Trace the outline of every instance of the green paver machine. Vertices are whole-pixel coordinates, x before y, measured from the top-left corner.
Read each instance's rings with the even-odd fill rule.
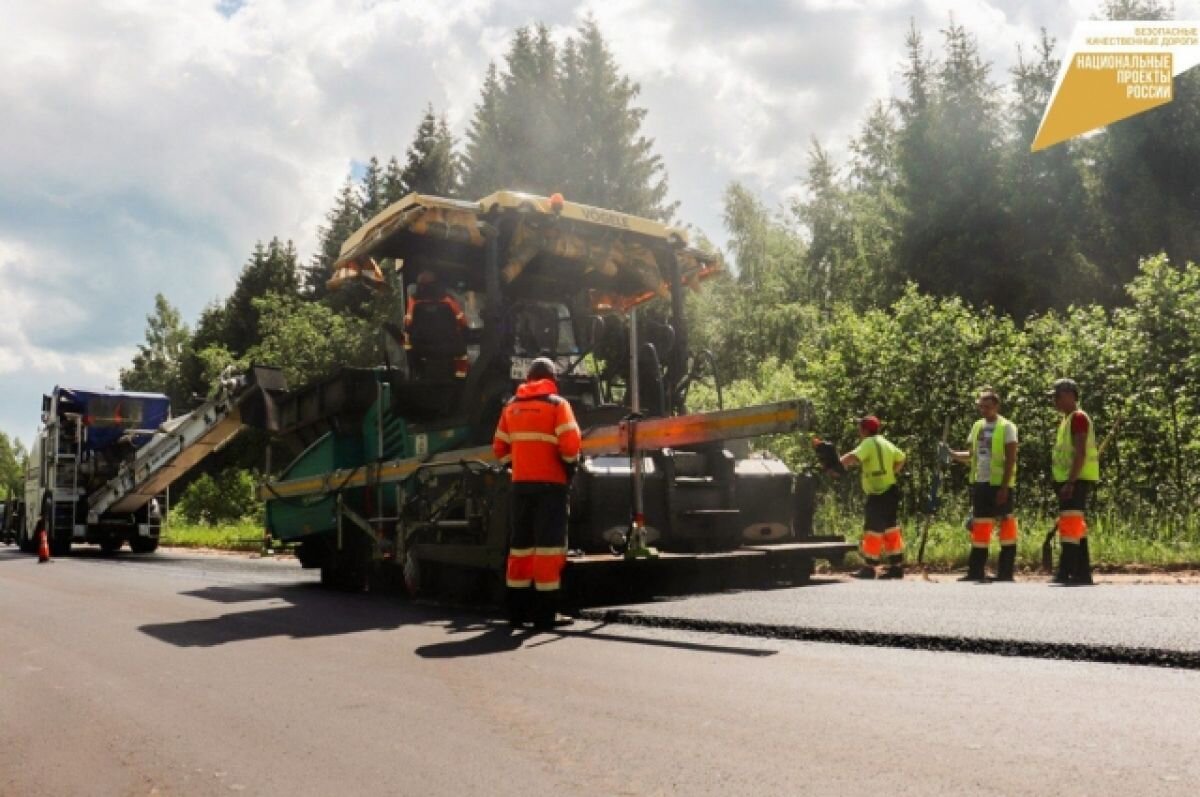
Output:
[[[489,445],[503,404],[514,392],[533,357],[549,356],[559,364],[559,392],[571,402],[583,434],[583,458],[571,488],[567,591],[615,594],[618,585],[694,590],[808,578],[815,557],[839,560],[850,547],[839,537],[815,537],[811,527],[811,493],[781,461],[766,454],[750,454],[751,437],[803,430],[811,414],[803,399],[741,409],[687,413],[688,387],[703,377],[716,379],[710,358],[689,352],[683,293],[720,269],[717,257],[689,246],[684,231],[653,221],[568,201],[503,191],[475,203],[411,194],[370,220],[343,245],[331,287],[357,283],[406,293],[435,280],[454,301],[423,317],[410,300],[404,325],[384,324],[391,354],[387,367],[344,370],[280,399],[278,444],[292,448],[291,463],[262,487],[269,533],[293,543],[304,567],[319,567],[326,584],[353,589],[400,579],[413,594],[453,587],[496,591],[502,585],[508,523],[509,476],[498,467]]]

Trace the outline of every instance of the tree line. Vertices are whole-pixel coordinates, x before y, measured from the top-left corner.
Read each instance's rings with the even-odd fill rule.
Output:
[[[853,418],[874,411],[886,419],[888,432],[912,452],[916,481],[928,485],[936,442],[949,418],[955,443],[966,439],[978,387],[997,388],[1023,431],[1021,485],[1040,493],[1046,477],[1054,412],[1042,394],[1056,376],[1073,376],[1082,384],[1084,407],[1094,413],[1102,436],[1118,427],[1104,459],[1115,501],[1132,513],[1146,506],[1190,516],[1200,480],[1193,473],[1200,460],[1196,310],[1200,228],[1189,220],[1200,215],[1200,137],[1200,74],[1186,73],[1176,80],[1176,99],[1164,109],[1120,122],[1093,135],[1033,154],[1029,148],[1058,70],[1055,42],[1044,34],[1029,57],[1021,52],[1005,92],[992,83],[973,35],[951,20],[940,33],[942,49],[935,60],[921,31],[908,30],[903,94],[875,104],[845,148],[848,162],[839,165],[820,143],[813,143],[804,198],[778,211],[743,186],[732,184],[724,196],[725,222],[738,268],[691,302],[693,341],[714,351],[722,375],[734,385],[727,398],[740,403],[802,395],[815,401],[819,431],[849,445],[854,439]],[[1167,10],[1160,3],[1134,0],[1107,3],[1101,10],[1113,19],[1164,19]],[[794,466],[812,462],[804,440],[773,441]]]
[[[948,443],[961,448],[977,415],[974,405],[979,388],[993,387],[1002,397],[1001,413],[1020,427],[1018,486],[1033,501],[1048,500],[1050,450],[1059,417],[1046,393],[1056,377],[1071,376],[1081,385],[1081,407],[1093,415],[1099,441],[1108,440],[1103,461],[1104,498],[1130,515],[1167,512],[1182,517],[1194,512],[1194,496],[1200,493],[1200,311],[1200,267],[1191,262],[1177,267],[1161,254],[1144,260],[1126,290],[1127,305],[1111,308],[1089,303],[1017,320],[988,308],[975,308],[956,297],[934,297],[909,284],[894,302],[862,311],[843,304],[824,317],[817,313],[791,316],[797,339],[761,356],[740,377],[730,378],[723,394],[727,407],[803,396],[814,402],[814,433],[835,441],[847,450],[856,442],[855,419],[868,412],[881,416],[885,435],[907,452],[917,488],[910,496],[914,504],[928,489],[936,464],[935,447],[948,427]],[[771,440],[771,448],[798,469],[815,463],[807,436]],[[702,386],[692,390],[696,407],[714,407],[716,392]],[[719,343],[706,336],[701,344]]]
[[[938,31],[907,30],[902,92],[874,103],[848,142],[812,142],[803,197],[782,207],[735,183],[723,197],[730,269],[688,300],[693,343],[713,350],[733,402],[803,395],[815,401],[820,429],[849,443],[853,416],[879,411],[898,440],[912,450],[918,480],[928,473],[932,448],[948,416],[956,439],[964,438],[976,387],[989,383],[1001,392],[1024,435],[1022,479],[1032,488],[1042,467],[1052,413],[1041,394],[1054,376],[1077,377],[1103,434],[1121,417],[1121,431],[1106,457],[1133,495],[1186,508],[1200,437],[1192,432],[1197,418],[1195,291],[1200,195],[1200,74],[1177,78],[1172,104],[1036,154],[1028,150],[1059,67],[1059,45],[1043,33],[1002,77],[981,57],[975,34],[951,19]],[[327,375],[342,365],[375,365],[384,361],[378,327],[402,314],[399,296],[324,288],[342,242],[364,221],[409,191],[475,199],[501,188],[564,194],[579,201],[660,219],[674,219],[666,170],[642,128],[647,110],[637,105],[638,86],[623,74],[595,23],[587,20],[561,45],[543,25],[514,31],[502,62],[489,66],[462,142],[429,106],[404,157],[374,158],[334,196],[312,258],[302,263],[293,244],[276,238],[254,247],[230,296],[209,305],[190,328],[164,295],[157,298],[144,343],[121,377],[124,387],[165,391],[181,407],[231,362],[278,363],[294,386]],[[1155,0],[1117,0],[1099,9],[1108,18],[1165,18],[1167,9]],[[794,465],[808,461],[804,440],[774,441]],[[258,465],[247,447],[240,464]]]
[[[1114,124],[1103,131],[1033,153],[1029,152],[1061,64],[1057,42],[1045,32],[1031,47],[1018,48],[1015,64],[1004,77],[982,59],[976,35],[951,18],[934,37],[912,26],[906,34],[901,94],[877,101],[849,141],[839,142],[849,155],[838,164],[826,144],[813,140],[804,181],[808,194],[781,214],[784,230],[804,239],[788,296],[829,308],[841,302],[865,308],[894,300],[909,281],[930,294],[955,297],[1017,317],[1080,303],[1118,304],[1128,301],[1123,288],[1135,275],[1139,258],[1162,250],[1176,263],[1193,256],[1200,245],[1200,194],[1194,187],[1200,183],[1200,74],[1193,69],[1175,80],[1175,100],[1161,109]],[[1108,1],[1101,10],[1109,19],[1153,19],[1166,17],[1168,9],[1156,0]]]

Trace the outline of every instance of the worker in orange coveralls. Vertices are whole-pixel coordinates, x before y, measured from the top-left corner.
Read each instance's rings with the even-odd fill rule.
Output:
[[[415,293],[408,298],[404,320],[405,348],[408,352],[411,371],[420,376],[441,376],[437,364],[448,355],[447,365],[453,366],[453,376],[464,379],[470,366],[463,341],[463,333],[469,328],[466,315],[460,304],[446,290],[432,271],[422,271],[417,278]]]
[[[516,396],[504,406],[493,440],[493,451],[502,464],[512,464],[511,532],[506,571],[509,620],[515,627],[530,621],[541,630],[554,626],[567,550],[567,512],[569,487],[580,454],[581,436],[570,404],[558,394],[556,364],[548,358],[536,358],[529,367],[525,382],[519,386]]]

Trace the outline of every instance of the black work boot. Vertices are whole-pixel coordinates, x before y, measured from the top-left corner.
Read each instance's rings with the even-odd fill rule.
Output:
[[[535,629],[542,630],[548,630],[554,628],[557,623],[557,612],[559,601],[559,594],[557,590],[535,591],[532,607],[532,619]]]
[[[1070,584],[1074,575],[1079,552],[1079,544],[1063,543],[1060,547],[1060,557],[1057,570],[1052,580],[1054,584],[1066,585]]]
[[[1094,585],[1091,568],[1088,539],[1085,535],[1080,541],[1078,545],[1078,551],[1072,576],[1073,583],[1077,585]]]
[[[970,552],[968,563],[968,569],[966,574],[957,580],[967,582],[986,582],[986,565],[988,554],[988,548],[973,547]]]
[[[853,578],[865,580],[872,580],[876,578],[875,562],[867,562],[857,571],[853,574]]]
[[[530,602],[532,589],[527,587],[523,588],[508,587],[507,592],[506,607],[509,624],[514,627],[519,627],[530,621]]]
[[[1014,577],[1015,563],[1017,550],[1015,545],[1002,546],[1000,551],[997,569],[996,581],[1010,582],[1014,581]]]
[[[894,554],[889,557],[889,567],[878,578],[892,580],[901,579],[904,577],[903,560],[903,556],[899,554]]]

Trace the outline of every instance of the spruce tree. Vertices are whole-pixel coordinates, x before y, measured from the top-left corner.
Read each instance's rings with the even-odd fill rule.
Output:
[[[647,110],[634,105],[641,88],[622,75],[594,19],[587,18],[564,49],[562,68],[562,87],[564,110],[563,127],[571,133],[563,147],[573,156],[564,164],[564,192],[584,202],[653,218],[670,218],[675,206],[666,204],[668,184],[661,158],[654,151],[654,141],[640,133]]]
[[[369,160],[361,182],[360,189],[359,215],[362,221],[369,220],[386,207],[385,182],[385,176],[377,158],[373,155]]]
[[[1067,142],[1032,154],[1030,149],[1053,88],[1061,63],[1054,55],[1055,41],[1043,30],[1031,60],[1019,48],[1017,64],[1011,69],[1013,102],[1009,112],[1009,137],[1005,147],[1002,175],[1002,193],[1007,214],[1009,259],[1014,273],[1018,275],[1011,288],[1023,290],[1023,295],[1013,297],[1008,308],[1018,315],[1055,306],[1063,308],[1075,301],[1098,298],[1099,286],[1096,271],[1086,256],[1084,242],[1099,241],[1097,226],[1085,190],[1082,154],[1092,146],[1084,142]]]
[[[856,189],[872,194],[882,194],[886,192],[894,192],[899,178],[897,158],[897,131],[895,118],[890,107],[882,101],[877,101],[860,127],[858,135],[850,141],[851,156],[850,173],[853,184]]]
[[[340,191],[333,207],[326,215],[326,224],[318,229],[318,246],[310,264],[304,271],[303,284],[308,296],[319,299],[329,294],[325,283],[330,279],[343,242],[360,227],[363,220],[359,198],[353,182],[348,178]]]
[[[466,145],[463,160],[463,196],[476,200],[504,186],[500,168],[504,162],[503,145],[499,110],[502,90],[498,69],[492,62],[488,68],[474,115],[466,133]]]
[[[925,232],[925,220],[932,214],[931,201],[934,181],[938,168],[938,155],[931,141],[934,112],[933,62],[920,32],[912,21],[905,40],[906,58],[903,72],[905,95],[894,100],[900,122],[896,133],[897,171],[895,216],[891,219],[895,232],[896,267],[904,279],[917,280],[924,252],[930,243]]]
[[[439,196],[456,196],[459,179],[457,157],[454,151],[455,143],[444,116],[439,119],[435,114],[433,107],[429,105],[419,125],[413,142],[408,148],[406,165],[398,177],[405,193],[414,192]]]
[[[226,322],[221,342],[234,356],[240,356],[261,340],[258,326],[259,312],[253,300],[272,294],[283,296],[298,296],[297,267],[297,253],[291,241],[284,243],[274,238],[266,245],[258,243],[240,275],[234,290],[226,302]]]
[[[850,276],[847,268],[850,256],[846,225],[849,215],[845,193],[840,186],[835,165],[826,150],[814,139],[811,144],[809,154],[809,165],[804,184],[808,192],[808,200],[795,206],[796,215],[808,230],[809,244],[805,255],[806,269],[807,297],[827,310],[834,300],[842,298]]]
[[[180,406],[189,394],[182,382],[182,360],[190,339],[188,327],[182,322],[178,309],[171,305],[164,295],[160,293],[155,295],[155,311],[148,316],[144,343],[139,345],[130,368],[120,370],[120,383],[123,389],[150,392],[159,392],[167,394],[176,406]]]
[[[905,75],[909,95],[898,104],[901,112],[899,196],[902,216],[897,244],[897,265],[903,278],[914,280],[922,289],[941,294],[958,294],[969,300],[1007,309],[1013,293],[1003,237],[1004,217],[998,199],[1001,128],[997,90],[988,77],[989,66],[980,59],[976,39],[952,19],[943,33],[944,60],[935,66],[926,58],[919,34],[912,28],[908,38],[909,60]]]
[[[660,157],[654,153],[654,142],[640,132],[647,111],[634,105],[640,88],[621,74],[594,20],[588,19],[558,52],[545,26],[519,29],[514,35],[502,70],[490,65],[465,141],[463,195],[475,199],[504,187],[544,194],[560,191],[567,199],[655,218],[670,218],[675,206],[667,203],[668,181]]]
[[[383,183],[386,200],[386,204],[390,204],[404,197],[408,193],[403,178],[403,171],[394,155],[389,160],[384,173]]]

